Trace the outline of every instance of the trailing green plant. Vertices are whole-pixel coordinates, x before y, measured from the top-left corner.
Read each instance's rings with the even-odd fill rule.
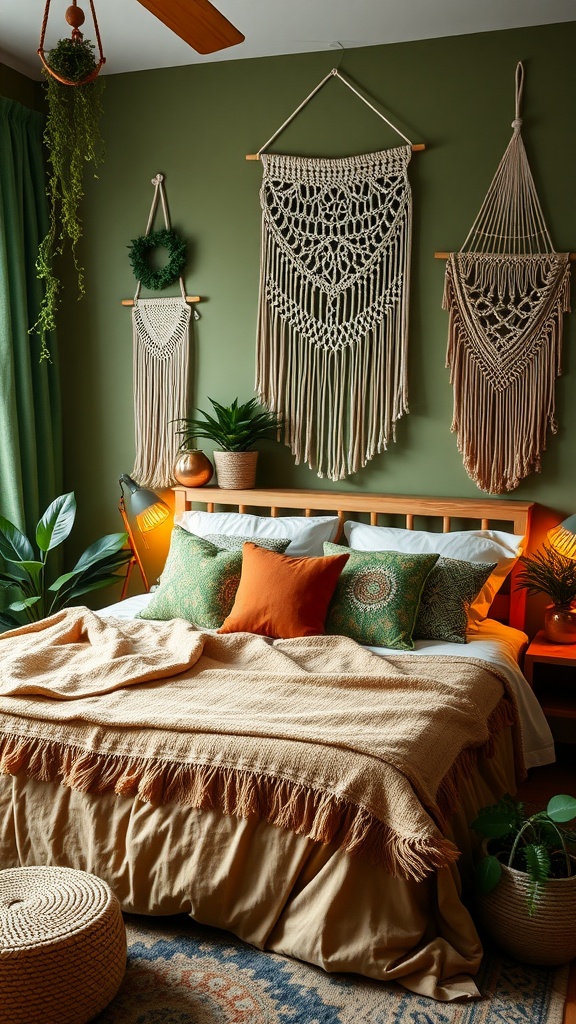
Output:
[[[281,427],[281,422],[275,413],[260,408],[256,397],[239,406],[237,397],[230,406],[224,406],[209,397],[215,416],[198,409],[200,418],[186,418],[176,421],[180,425],[175,434],[182,436],[179,451],[187,451],[196,449],[196,439],[205,439],[213,441],[224,451],[249,451],[260,439],[269,438]]]
[[[576,598],[576,561],[559,552],[549,545],[544,544],[542,550],[537,552],[532,556],[520,556],[520,562],[523,566],[523,570],[519,572],[516,578],[516,586],[527,590],[529,594],[534,595],[541,593],[548,595],[555,606],[569,607]]]
[[[84,175],[86,164],[91,163],[96,168],[103,160],[104,146],[100,130],[104,81],[98,78],[85,84],[63,85],[44,70],[48,112],[43,138],[47,148],[49,166],[47,192],[49,203],[49,228],[40,245],[36,262],[37,276],[44,284],[44,293],[37,320],[32,329],[40,335],[41,343],[40,359],[51,357],[46,336],[55,329],[61,283],[55,269],[55,261],[69,242],[77,278],[79,298],[84,294],[84,272],[78,256],[77,247],[82,234],[80,206],[84,193]],[[63,38],[48,55],[50,66],[54,71],[75,82],[80,81],[97,66],[93,44],[88,40]]]
[[[538,896],[549,878],[570,877],[576,873],[576,865],[573,858],[576,841],[576,831],[564,827],[576,817],[576,798],[569,795],[557,795],[550,799],[545,810],[528,815],[524,804],[506,795],[497,804],[484,808],[470,827],[488,840],[488,854],[477,863],[475,875],[479,891],[484,894],[493,890],[499,883],[502,872],[502,863],[526,873],[529,879],[528,896],[528,911],[531,916],[536,912]]]
[[[116,573],[132,559],[131,550],[125,546],[128,539],[127,533],[117,533],[104,536],[86,548],[71,571],[61,574],[51,584],[47,575],[47,556],[68,537],[74,524],[76,513],[75,493],[71,492],[60,496],[51,503],[36,527],[35,539],[37,551],[27,537],[5,517],[0,516],[0,632],[41,619],[77,602],[78,598],[89,592],[110,586],[122,579]]]

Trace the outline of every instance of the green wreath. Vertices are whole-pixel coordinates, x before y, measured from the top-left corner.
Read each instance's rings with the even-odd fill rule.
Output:
[[[186,261],[186,244],[173,229],[162,229],[133,240],[129,247],[129,257],[135,277],[147,288],[153,290],[159,290],[172,284],[181,277]],[[162,268],[155,270],[151,268],[149,261],[149,255],[152,249],[163,247],[168,251],[169,257],[168,261]]]

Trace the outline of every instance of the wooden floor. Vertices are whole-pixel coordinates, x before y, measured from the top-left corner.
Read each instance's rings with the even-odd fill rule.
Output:
[[[557,763],[530,770],[528,779],[520,786],[517,796],[524,801],[544,807],[551,796],[564,793],[576,796],[576,744],[557,745]],[[576,961],[572,961],[567,999],[563,1024],[576,1024]]]

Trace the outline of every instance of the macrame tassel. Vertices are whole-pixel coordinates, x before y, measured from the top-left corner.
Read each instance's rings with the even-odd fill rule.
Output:
[[[447,359],[453,390],[453,429],[466,471],[481,490],[495,494],[513,490],[529,473],[541,471],[541,454],[546,448],[547,430],[556,433],[555,406],[555,379],[561,374],[562,314],[569,310],[569,267],[567,254],[543,255],[539,257],[492,257],[462,254],[451,254],[447,267],[443,305],[450,313]]]
[[[184,299],[176,298],[135,299],[133,311],[133,359],[136,456],[132,476],[139,483],[152,489],[170,487],[175,483],[173,471],[177,453],[177,440],[173,421],[186,416],[187,409],[190,308]]]
[[[262,155],[264,174],[261,196],[262,211],[261,273],[257,339],[256,389],[260,400],[283,419],[285,440],[298,464],[304,462],[320,476],[338,481],[356,472],[395,439],[395,422],[407,411],[407,342],[411,229],[411,194],[406,172],[412,148],[403,147],[385,152],[335,160]]]
[[[513,133],[479,212],[460,252],[451,254],[447,262],[443,306],[450,314],[446,361],[453,386],[454,404],[452,428],[469,477],[483,490],[496,494],[515,489],[529,473],[540,470],[541,453],[545,450],[548,429],[555,434],[555,378],[561,374],[562,315],[569,310],[569,256],[555,253],[544,219],[521,136],[520,106],[524,75],[521,63],[516,68],[516,97]]]

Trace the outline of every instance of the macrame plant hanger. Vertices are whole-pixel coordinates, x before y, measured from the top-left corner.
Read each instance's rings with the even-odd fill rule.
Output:
[[[319,476],[338,481],[357,471],[395,439],[395,423],[407,410],[407,339],[411,234],[411,194],[407,171],[412,149],[425,149],[421,144],[415,146],[335,68],[318,85],[256,154],[246,157],[263,161],[263,178],[260,194],[262,213],[261,269],[257,337],[256,390],[261,401],[283,419],[285,439],[298,463],[305,461]],[[267,154],[263,152],[332,76],[339,79],[405,140],[405,146],[367,155],[330,159]]]
[[[173,420],[186,417],[188,398],[190,307],[187,300],[183,277],[179,276],[181,296],[140,299],[141,281],[137,283],[132,312],[135,431],[136,453],[132,476],[139,484],[155,489],[169,487],[175,483],[173,472],[178,447]],[[158,174],[152,179],[154,194],[145,234],[150,234],[160,198],[166,230],[171,228],[162,174]]]
[[[522,63],[516,67],[515,112],[513,133],[478,215],[460,251],[447,255],[443,308],[449,311],[448,365],[453,389],[453,430],[468,474],[481,490],[496,494],[515,489],[523,478],[540,468],[541,451],[545,450],[547,430],[555,434],[555,379],[561,373],[562,315],[569,310],[569,253],[556,253],[545,222],[521,136],[521,104],[524,76]]]

